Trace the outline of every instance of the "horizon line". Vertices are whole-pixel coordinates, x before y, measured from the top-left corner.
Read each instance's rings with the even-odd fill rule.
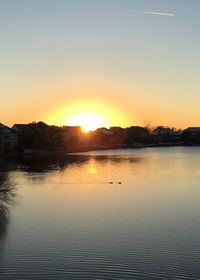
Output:
[[[34,124],[43,123],[48,126],[54,126],[62,128],[63,127],[82,127],[81,125],[77,125],[57,124],[49,124],[47,121],[47,123],[44,121],[31,121],[33,122],[25,123],[15,123],[11,126],[6,124],[0,123],[0,125],[7,126],[7,127],[13,129],[11,128],[15,125],[22,125],[26,126],[27,125]],[[189,128],[200,128],[200,123],[199,126],[192,126],[192,125],[185,127],[187,126],[182,127],[166,125],[150,125],[151,130],[152,129],[155,129],[159,127],[172,129],[179,130],[183,130]],[[98,127],[95,129],[89,131],[95,131],[96,129],[103,128],[109,129],[115,127],[125,129],[132,127],[144,127],[142,128],[148,127],[148,125],[144,125],[130,124],[132,125],[124,126],[115,125],[109,126],[104,126]]]

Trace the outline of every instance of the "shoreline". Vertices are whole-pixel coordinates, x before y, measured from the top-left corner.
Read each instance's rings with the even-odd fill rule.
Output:
[[[137,143],[139,144],[134,144],[126,146],[121,146],[115,147],[111,146],[91,147],[84,147],[81,149],[76,149],[69,151],[62,151],[56,150],[58,151],[45,150],[41,150],[29,149],[22,151],[18,151],[0,152],[0,156],[4,158],[23,158],[42,157],[50,157],[55,156],[60,157],[67,156],[73,154],[83,153],[87,152],[98,151],[115,150],[122,149],[126,150],[127,149],[133,149],[154,148],[158,148],[179,147],[200,147],[200,145],[198,144],[193,144],[173,143],[169,143],[149,144],[141,144]]]

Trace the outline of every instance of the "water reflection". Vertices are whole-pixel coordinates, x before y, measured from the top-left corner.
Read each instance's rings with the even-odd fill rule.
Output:
[[[1,246],[1,240],[5,238],[7,233],[7,226],[9,222],[9,218],[10,214],[9,207],[14,203],[16,194],[15,195],[15,190],[14,188],[15,186],[11,179],[10,180],[9,173],[7,172],[0,172],[0,248]]]
[[[78,165],[78,166],[82,164],[88,160],[88,157],[82,156],[65,156],[61,157],[57,157],[39,158],[24,158],[19,161],[18,159],[18,166],[20,166],[20,170],[24,170],[22,171],[33,173],[31,172],[38,173],[44,173],[56,170],[58,171],[62,171],[66,169],[66,167],[73,165]]]
[[[52,171],[56,170],[59,171],[63,171],[74,166],[78,167],[83,165],[90,161],[92,159],[96,161],[97,162],[103,163],[107,162],[118,163],[126,163],[124,162],[133,163],[138,163],[143,160],[145,160],[141,157],[126,156],[110,155],[111,156],[103,155],[84,155],[78,154],[76,155],[68,155],[64,157],[41,158],[35,158],[23,159],[17,162],[14,169],[19,168],[24,171],[26,172],[30,172],[43,173]]]
[[[11,188],[11,192],[4,193],[2,201],[3,209],[1,228],[0,246],[4,249],[3,262],[4,270],[0,269],[0,278],[6,280],[73,279],[78,280],[109,279],[113,280],[126,279],[148,280],[159,279],[167,280],[178,279],[200,279],[199,259],[200,255],[199,241],[200,231],[200,221],[199,217],[200,207],[200,190],[199,186],[200,176],[200,150],[196,148],[169,148],[167,149],[156,149],[111,151],[73,155],[62,157],[46,159],[29,159],[13,161],[2,168],[2,186]],[[12,221],[9,225],[9,235],[5,243],[3,239],[6,235],[9,220],[10,194],[16,190],[12,188],[12,182],[17,182],[17,205],[12,213]],[[108,184],[112,182],[117,184]]]

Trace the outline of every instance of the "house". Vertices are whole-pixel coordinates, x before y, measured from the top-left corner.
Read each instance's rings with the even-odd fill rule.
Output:
[[[113,143],[119,147],[119,148],[124,146],[122,145],[125,145],[126,141],[126,130],[125,128],[117,127],[110,127],[110,130],[113,134]]]
[[[50,140],[49,142],[50,136],[50,127],[46,124],[42,122],[34,122],[28,124],[23,127],[21,127],[17,126],[18,130],[18,147],[23,150],[26,149],[36,149],[40,150],[49,148]]]
[[[186,129],[185,128],[184,133],[186,133],[192,136],[200,136],[200,127],[190,127]]]
[[[114,138],[113,132],[108,129],[104,127],[100,127],[102,128],[98,128],[95,130],[90,132],[88,136],[89,144],[94,147],[94,145],[97,149],[99,148],[103,148],[112,147],[113,145],[113,136]]]
[[[71,140],[72,137],[74,139],[75,137],[80,138],[81,134],[82,134],[81,127],[79,126],[64,126],[61,128],[61,132],[64,138],[64,141],[68,141]]]
[[[82,134],[83,134],[80,126],[64,126],[59,128],[60,132],[60,148],[66,151],[74,151],[79,149],[82,138]]]
[[[159,126],[149,135],[154,136],[172,136],[173,132],[171,129],[166,127],[166,128],[162,126]]]
[[[96,132],[104,135],[111,135],[109,136],[113,135],[113,132],[109,129],[102,127],[103,128],[98,128],[94,131]]]
[[[151,132],[149,136],[150,136],[150,139],[151,143],[157,144],[162,143],[170,143],[174,141],[174,131],[171,129],[167,127],[162,126],[158,126],[156,129]]]
[[[17,145],[17,133],[12,129],[2,124],[0,124],[0,151],[6,151],[14,149]]]
[[[15,132],[19,133],[21,130],[22,129],[27,125],[25,124],[14,124],[12,128]]]
[[[138,143],[143,144],[147,142],[148,140],[148,130],[142,127],[138,126],[132,126],[128,128],[126,128],[126,142],[129,146],[130,145]]]
[[[186,129],[185,129],[182,134],[182,138],[185,144],[198,144],[199,146],[200,142],[200,127],[190,127]]]

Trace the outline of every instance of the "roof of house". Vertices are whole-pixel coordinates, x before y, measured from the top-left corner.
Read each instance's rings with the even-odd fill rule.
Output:
[[[81,126],[63,126],[62,129],[67,130],[81,130]]]
[[[100,128],[97,128],[95,131],[95,132],[109,135],[113,135],[113,132],[108,129],[104,127]]]
[[[188,127],[186,130],[188,131],[195,132],[200,132],[200,127]]]
[[[170,128],[167,128],[159,126],[160,127],[157,127],[154,131],[149,134],[153,136],[162,135],[169,135],[173,134],[173,133]]]
[[[16,133],[13,129],[7,126],[2,124],[1,122],[0,124],[0,133],[4,133],[6,129],[7,130],[10,132],[15,133]]]
[[[12,128],[15,126],[21,128],[22,128],[27,125],[25,124],[14,124]]]
[[[182,132],[184,133],[188,133],[192,135],[200,135],[200,127],[190,127],[186,129]]]

